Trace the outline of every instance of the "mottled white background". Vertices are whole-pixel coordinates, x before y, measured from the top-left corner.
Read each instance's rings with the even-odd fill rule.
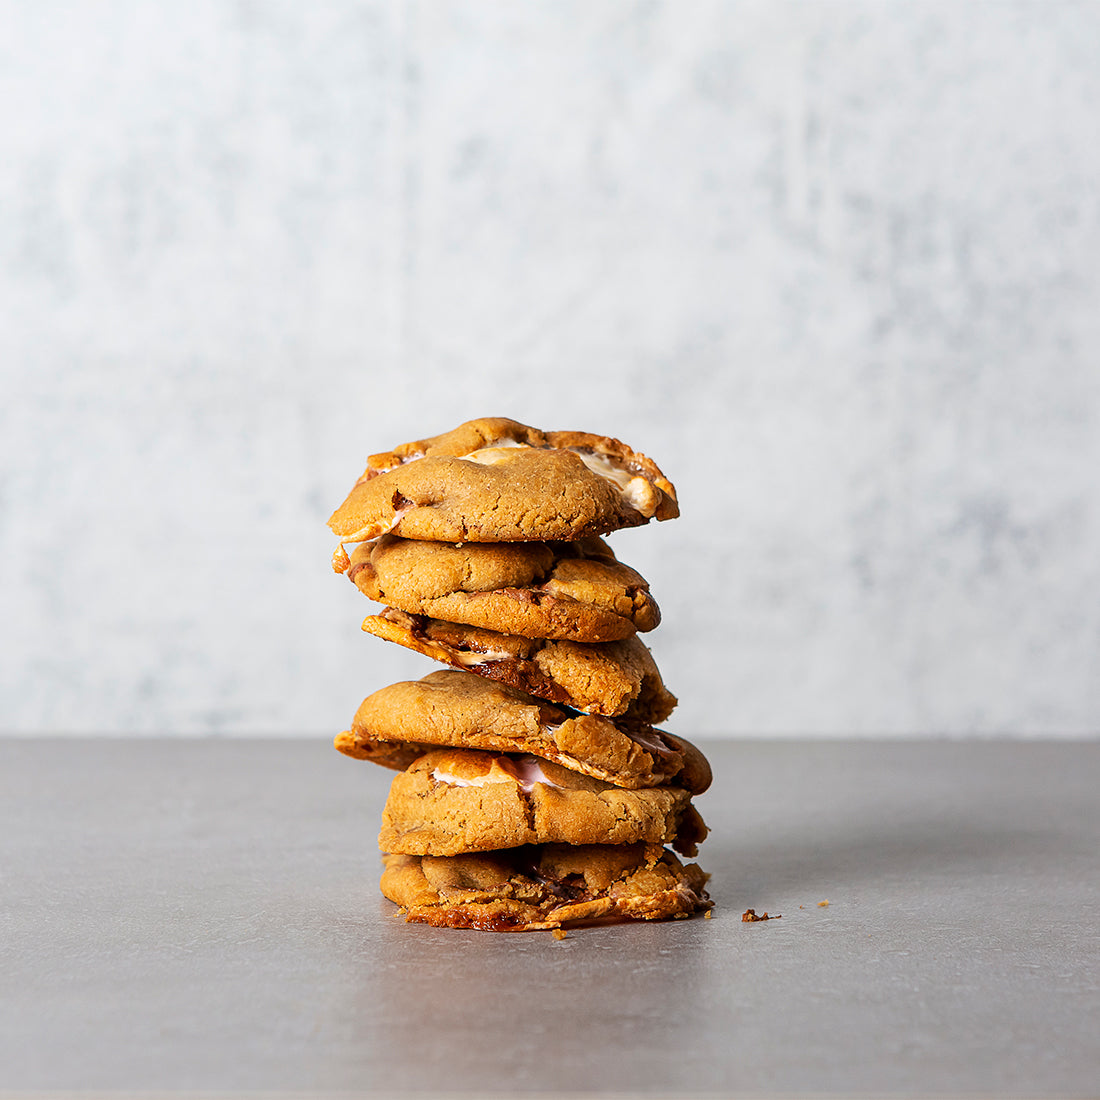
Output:
[[[681,706],[667,728],[702,735],[1095,735],[1100,718],[1100,3],[455,2],[400,0],[0,3],[0,729],[20,733],[336,733],[368,690],[431,671],[427,659],[360,634],[358,623],[373,607],[330,568],[326,519],[371,453],[484,414],[617,435],[657,459],[680,489],[682,519],[612,536],[618,554],[649,577],[666,619],[649,641]]]

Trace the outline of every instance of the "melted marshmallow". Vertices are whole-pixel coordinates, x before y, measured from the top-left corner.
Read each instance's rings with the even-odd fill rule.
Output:
[[[589,470],[616,486],[627,505],[649,518],[654,515],[659,503],[659,496],[652,485],[646,478],[634,475],[605,455],[576,449],[571,449],[579,457]]]
[[[490,650],[482,652],[455,650],[452,657],[456,662],[464,667],[472,667],[487,663],[505,660],[512,656],[504,651],[496,651]]]
[[[513,779],[525,793],[530,793],[538,783],[550,787],[561,787],[545,776],[536,757],[525,755],[516,758],[500,757],[494,760],[492,768],[488,773],[468,779],[457,776],[440,768],[434,769],[430,776],[434,781],[457,787],[481,787],[494,783],[506,782]]]
[[[333,555],[332,562],[334,570],[338,572],[345,572],[351,563],[344,546],[350,543],[358,543],[373,540],[392,531],[409,511],[416,506],[410,502],[398,509],[388,523],[381,523],[371,524],[342,538],[338,547]]]
[[[530,449],[528,444],[513,440],[503,440],[490,446],[484,447],[461,456],[463,460],[485,465],[493,465],[508,461],[511,457],[509,452],[517,448],[525,448]]]

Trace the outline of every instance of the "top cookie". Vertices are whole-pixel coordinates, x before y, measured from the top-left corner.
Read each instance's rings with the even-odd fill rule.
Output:
[[[391,452],[370,456],[367,468],[328,523],[342,543],[332,561],[338,572],[349,565],[342,544],[367,541],[390,531],[407,538],[454,542],[486,542],[572,540],[679,515],[674,487],[651,460],[615,439],[583,432],[544,432],[503,417],[473,420],[448,433],[402,445]]]

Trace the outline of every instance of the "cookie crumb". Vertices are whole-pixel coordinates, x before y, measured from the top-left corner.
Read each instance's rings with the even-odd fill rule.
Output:
[[[563,929],[559,927],[552,930],[553,939],[560,940],[567,938],[567,932]]]
[[[773,917],[769,915],[767,911],[758,916],[753,908],[748,908],[742,915],[741,920],[746,923],[770,920],[773,919],[781,919],[782,914],[777,914]]]
[[[704,919],[712,919],[712,910],[709,909],[704,912]]]
[[[351,561],[343,545],[344,544],[340,544],[332,556],[332,567],[334,572],[341,573],[346,572],[351,565]]]
[[[828,907],[830,903],[827,899],[817,902],[818,907]]]

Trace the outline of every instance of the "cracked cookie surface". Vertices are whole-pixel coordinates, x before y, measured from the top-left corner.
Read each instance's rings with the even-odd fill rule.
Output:
[[[678,851],[693,856],[707,830],[684,788],[667,787],[627,790],[534,757],[454,749],[430,751],[394,778],[383,813],[379,847],[385,853],[413,855],[453,855],[543,843],[588,844],[670,843]]]
[[[357,710],[351,728],[335,738],[335,747],[346,755],[398,769],[406,768],[418,756],[436,746],[531,754],[574,771],[628,789],[676,785],[698,795],[708,788],[712,773],[704,754],[688,741],[642,723],[570,711],[506,685],[459,670],[439,670],[418,681],[404,681],[384,687],[366,698]]]
[[[388,535],[355,548],[348,577],[369,598],[409,613],[529,637],[565,639],[587,643],[613,641],[656,628],[661,614],[643,576],[619,561],[603,539],[593,538],[563,543],[526,543],[456,544],[413,540]]]
[[[404,909],[406,920],[434,925],[495,931],[529,931],[554,929],[591,921],[684,918],[713,907],[704,888],[709,876],[695,864],[682,864],[675,855],[658,845],[542,845],[484,854],[447,857],[387,855],[380,886],[385,897]]]
[[[366,469],[328,523],[342,544],[368,540],[390,531],[409,538],[456,542],[473,542],[571,540],[677,516],[675,489],[651,459],[610,437],[581,432],[545,432],[506,418],[486,418],[467,422],[452,431],[371,456]],[[333,566],[346,569],[346,558],[338,550]]]
[[[624,716],[652,724],[661,722],[671,714],[678,700],[666,688],[650,651],[636,634],[624,639],[603,643],[580,643],[569,640],[530,638],[407,613],[395,608],[386,608],[380,615],[366,617],[361,629],[382,639],[410,648],[435,660],[508,685],[538,697],[588,713],[612,717]]]

